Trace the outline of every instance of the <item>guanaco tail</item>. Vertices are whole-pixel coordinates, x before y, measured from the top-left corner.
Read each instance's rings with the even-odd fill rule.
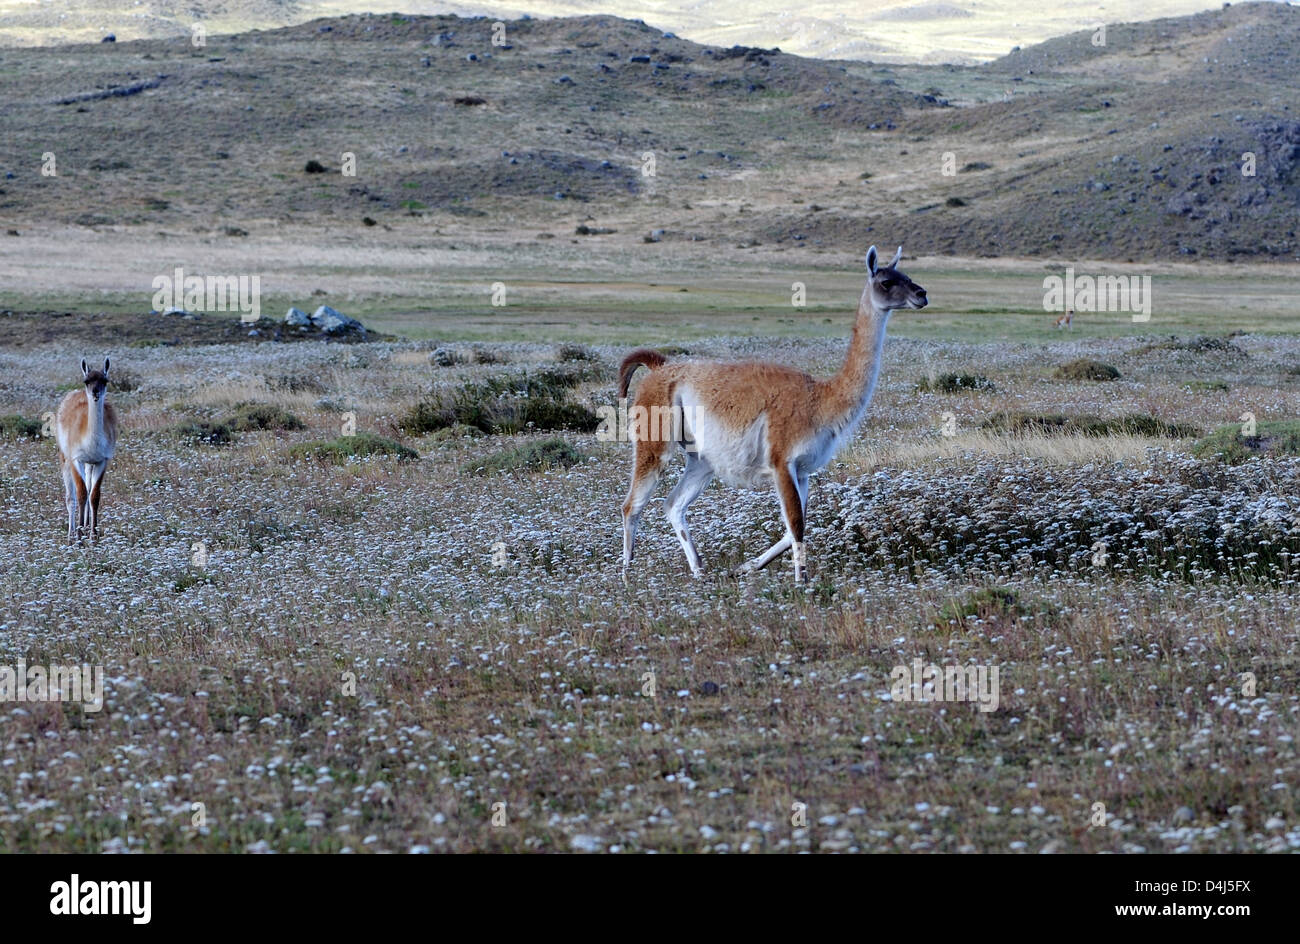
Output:
[[[890,264],[879,267],[875,245],[865,255],[869,277],[860,300],[846,360],[837,374],[823,380],[786,366],[767,362],[671,361],[655,350],[639,349],[626,356],[620,368],[620,397],[626,399],[632,377],[639,365],[650,369],[638,386],[632,416],[674,416],[671,433],[664,425],[630,423],[629,433],[636,446],[631,485],[622,509],[624,530],[623,572],[626,579],[641,513],[650,499],[674,444],[685,453],[685,471],[668,497],[666,513],[695,577],[704,572],[686,521],[686,511],[715,475],[728,485],[746,488],[775,487],[786,534],[764,553],[742,565],[740,573],[761,569],[792,548],[796,583],[806,582],[805,530],[810,475],[825,466],[851,436],[867,408],[877,382],[888,319],[895,309],[923,309],[928,303],[925,290],[896,268],[902,254],[901,246]]]
[[[108,463],[115,453],[117,426],[116,412],[106,399],[110,361],[106,357],[103,371],[93,370],[82,359],[83,389],[70,391],[62,400],[56,415],[56,434],[68,516],[68,538],[70,543],[77,541],[81,527],[89,529],[92,540],[97,539],[102,484]]]

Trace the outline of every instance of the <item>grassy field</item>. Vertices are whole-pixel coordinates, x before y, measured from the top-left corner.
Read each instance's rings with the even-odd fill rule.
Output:
[[[692,356],[769,356],[824,372],[837,365],[860,277],[853,266],[808,269],[815,309],[790,315],[777,299],[791,269],[728,270],[713,280],[683,259],[665,273],[634,270],[627,284],[602,283],[590,268],[547,280],[539,263],[519,309],[475,311],[464,299],[495,267],[431,275],[446,292],[369,323],[414,339],[364,344],[139,345],[111,349],[124,433],[106,485],[104,537],[96,547],[67,547],[52,442],[15,437],[0,468],[1,662],[103,664],[108,680],[103,712],[49,703],[6,707],[7,764],[0,765],[0,845],[9,850],[501,850],[1244,851],[1296,849],[1295,746],[1299,459],[1272,456],[1235,467],[1191,456],[1198,437],[1253,411],[1263,423],[1294,416],[1300,399],[1295,327],[1225,304],[1216,320],[1206,295],[1231,296],[1222,282],[1190,271],[1169,272],[1170,292],[1205,305],[1148,325],[1080,323],[1068,334],[1032,311],[1037,265],[919,261],[908,269],[933,297],[931,312],[895,315],[878,397],[856,442],[815,480],[811,517],[812,587],[796,590],[786,563],[742,580],[719,575],[776,538],[779,522],[772,496],[710,488],[691,512],[712,577],[694,582],[655,504],[628,586],[619,581],[619,514],[630,448],[583,431],[411,431],[402,420],[420,400],[490,378],[574,370],[574,403],[612,403],[612,366],[633,340],[685,340]],[[18,335],[0,356],[8,410],[38,419],[74,381],[85,342],[24,346]],[[1000,670],[999,707],[892,700],[890,671],[914,661]],[[986,425],[1005,411],[1106,419],[1140,413],[1180,427],[1173,435],[1119,426],[1102,435]],[[558,435],[581,453],[576,464],[476,475],[498,452]],[[420,457],[293,458],[345,433],[349,412],[358,430],[400,441]],[[304,429],[236,430],[248,402],[288,411]],[[1117,381],[1058,380],[1058,366],[1084,356],[1114,365]],[[918,392],[950,373],[982,375],[992,387],[953,394]],[[184,438],[194,422],[231,428],[225,446]],[[354,289],[340,272],[313,272],[335,303]],[[1282,312],[1286,278],[1249,282]],[[1102,566],[1090,558],[1099,539],[1110,548]],[[1187,343],[1213,324],[1216,342]],[[571,338],[593,348],[561,354]]]
[[[1075,34],[980,67],[821,62],[758,51],[716,51],[609,18],[512,23],[516,54],[490,53],[479,22],[368,16],[216,40],[199,51],[173,40],[2,52],[5,134],[0,144],[0,676],[15,664],[103,666],[103,708],[53,700],[0,703],[0,850],[21,852],[848,851],[895,852],[1282,852],[1299,850],[1297,636],[1300,631],[1300,275],[1294,245],[1291,49],[1300,24],[1290,7],[1237,6],[1197,17],[1115,29],[1103,54]],[[730,572],[779,537],[774,496],[711,486],[690,509],[707,576],[693,581],[658,500],[648,507],[632,572],[621,579],[621,520],[632,447],[602,434],[595,411],[616,405],[616,367],[629,348],[654,344],[674,357],[769,358],[824,375],[840,367],[873,241],[929,292],[930,307],[893,316],[875,401],[852,442],[812,481],[809,587],[795,587],[788,558],[744,578]],[[100,542],[70,546],[48,413],[106,355],[122,432],[106,481]],[[1065,273],[1151,277],[1151,320],[1081,311],[1067,332],[1043,306],[1045,279]],[[179,266],[188,274],[259,277],[262,320],[248,326],[230,312],[152,313],[153,280]],[[333,306],[371,331],[340,344],[283,324],[288,306]],[[988,686],[929,699],[925,666]],[[1258,178],[1228,172],[1246,148],[1258,147]],[[336,173],[342,151],[360,156],[356,180]],[[659,177],[638,172],[646,148],[659,154]],[[954,175],[936,171],[947,148],[959,155]]]
[[[724,335],[846,338],[861,289],[862,254],[828,251],[646,245],[638,238],[566,236],[559,228],[538,228],[554,238],[519,240],[492,234],[431,236],[417,221],[360,240],[319,238],[306,229],[282,231],[278,237],[217,241],[183,234],[103,233],[69,228],[0,243],[0,280],[11,287],[0,296],[3,309],[35,313],[80,312],[109,320],[85,319],[81,333],[88,341],[109,329],[121,345],[156,342],[150,322],[136,317],[150,308],[152,279],[191,258],[204,260],[188,272],[262,273],[262,316],[277,323],[291,305],[309,310],[324,302],[360,319],[373,329],[414,339],[500,341],[546,340],[606,344],[672,343]],[[1091,260],[966,259],[950,257],[909,258],[905,268],[918,273],[939,304],[921,314],[903,313],[890,322],[892,336],[933,340],[1043,342],[1060,338],[1052,326],[1058,313],[1044,311],[1044,277],[1062,275],[1068,266],[1082,274],[1150,276],[1153,299],[1149,321],[1135,322],[1127,312],[1079,313],[1069,336],[1107,338],[1238,331],[1288,335],[1300,331],[1300,265],[1206,262],[1133,264]],[[11,346],[36,342],[34,334],[16,329],[7,341]],[[492,287],[505,286],[504,306],[493,306]],[[795,283],[805,286],[804,306],[791,302]]]

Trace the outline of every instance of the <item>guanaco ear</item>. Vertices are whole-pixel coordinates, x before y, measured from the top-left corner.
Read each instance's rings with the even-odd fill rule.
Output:
[[[106,357],[104,363],[104,373],[106,377],[109,373],[110,362],[108,357]]]
[[[877,249],[873,244],[869,249],[866,256],[866,268],[873,277],[877,270]]]
[[[84,358],[81,363],[81,367],[83,372],[83,379],[87,379],[89,374],[88,364]]]
[[[900,262],[902,254],[902,247],[899,246],[894,257],[887,267],[894,268]]]

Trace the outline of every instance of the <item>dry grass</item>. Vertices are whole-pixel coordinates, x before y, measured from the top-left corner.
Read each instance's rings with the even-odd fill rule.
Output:
[[[1300,103],[1291,73],[1300,22],[1286,6],[1237,4],[1189,23],[1117,27],[1103,51],[1075,35],[976,69],[834,63],[700,49],[648,27],[608,20],[511,23],[516,48],[492,55],[480,22],[376,17],[231,38],[5,52],[4,215],[5,346],[0,365],[8,430],[0,476],[0,664],[99,664],[107,677],[104,711],[40,702],[0,704],[0,848],[16,851],[884,851],[1275,852],[1299,850],[1297,653],[1300,460],[1275,454],[1234,466],[1193,456],[1191,439],[996,433],[980,426],[995,414],[1152,418],[1208,431],[1253,413],[1264,431],[1300,412],[1298,285],[1294,260],[1294,182],[1280,115]],[[622,581],[620,515],[631,450],[581,429],[541,434],[513,384],[570,360],[583,381],[533,398],[591,408],[614,400],[607,369],[632,345],[675,345],[674,356],[767,357],[825,374],[842,358],[869,238],[907,242],[906,270],[930,291],[931,307],[894,316],[879,389],[854,446],[816,477],[810,508],[811,586],[794,588],[787,560],[739,580],[726,574],[780,535],[773,496],[711,487],[692,508],[691,524],[710,576],[693,582],[658,501],[649,507],[632,572]],[[128,385],[111,393],[123,423],[106,483],[100,544],[67,547],[53,444],[24,436],[105,343]],[[413,341],[280,344],[235,322],[146,320],[151,281],[181,261],[188,271],[261,274],[265,316],[321,302]],[[1154,277],[1152,321],[1081,312],[1067,333],[1042,309],[1045,274],[1076,270]],[[915,661],[999,671],[995,711],[964,700],[909,703],[890,677]],[[301,418],[237,432],[221,447],[178,438],[177,424],[222,424],[245,402]],[[501,400],[477,427],[457,408],[436,431],[403,423],[420,401],[438,408],[485,389]],[[1052,374],[1054,367],[1086,356],[1115,366],[1120,378],[1102,384]],[[984,374],[992,386],[953,394],[917,390],[916,378]],[[56,101],[162,72],[169,79],[133,97]],[[137,146],[180,114],[205,133]],[[357,151],[358,178],[302,172]],[[31,155],[58,152],[59,177],[39,177]],[[1261,158],[1256,178],[1229,172],[1248,147]],[[901,35],[944,35],[932,22],[904,17]],[[658,176],[639,176],[644,150],[659,154]],[[808,307],[791,305],[792,283],[806,283]],[[651,47],[673,63],[632,64]],[[967,173],[939,172],[948,150]]]
[[[1187,581],[1098,568],[1008,571],[996,579],[934,565],[906,573],[874,563],[861,528],[838,526],[880,482],[908,479],[942,509],[957,479],[1015,491],[1001,480],[1045,464],[1066,479],[1102,488],[1159,466],[1140,437],[999,437],[973,428],[975,419],[1008,402],[1043,412],[1092,396],[1091,385],[1042,380],[1041,364],[1069,353],[1063,341],[1048,359],[1015,346],[901,343],[888,346],[883,385],[861,442],[813,486],[811,589],[796,592],[783,565],[745,579],[687,580],[677,543],[652,505],[628,587],[618,580],[618,507],[627,478],[628,449],[577,433],[564,438],[590,457],[568,469],[480,476],[458,471],[538,436],[411,438],[420,461],[377,456],[327,466],[288,461],[296,445],[337,436],[338,413],[285,397],[307,429],[243,433],[227,448],[191,447],[160,434],[199,370],[230,376],[240,398],[259,391],[248,378],[299,374],[322,378],[325,402],[350,392],[382,409],[358,414],[359,431],[382,431],[434,381],[451,384],[500,372],[494,365],[431,368],[412,344],[144,350],[123,363],[148,382],[119,399],[124,433],[105,488],[105,537],[96,549],[65,547],[50,442],[13,442],[0,478],[1,661],[102,663],[109,679],[104,712],[48,704],[7,705],[2,724],[9,762],[0,767],[0,841],[8,850],[351,851],[466,850],[1278,851],[1297,848],[1294,665],[1300,594],[1294,581]],[[693,532],[715,574],[768,544],[778,525],[772,497],[713,488],[693,507]],[[968,703],[901,704],[890,697],[890,671],[914,660],[999,667],[1000,707],[987,713]],[[1158,364],[1147,379],[1109,384],[1112,410],[1162,409],[1170,419],[1202,423],[1216,407],[1186,393],[1185,376]],[[66,374],[67,355],[49,351],[3,357],[16,411],[38,415]],[[999,395],[917,396],[910,381],[928,360],[957,371],[977,362],[998,379]],[[821,370],[843,351],[840,343],[771,341],[758,349]],[[914,529],[915,500],[884,488],[878,514]],[[1251,362],[1295,355],[1293,340],[1247,339]],[[511,363],[542,365],[556,356],[551,345],[510,345]],[[948,440],[931,412],[954,402],[970,419]],[[714,338],[706,346],[724,356],[754,352],[754,342]],[[1107,827],[1089,829],[1093,803],[1106,805]],[[1114,341],[1104,355],[1121,362],[1135,344]],[[807,804],[808,827],[790,824],[795,803]],[[1241,696],[1242,672],[1255,673],[1256,696]],[[193,827],[191,803],[205,803],[207,824]],[[192,564],[193,543],[206,543],[206,567]],[[1011,470],[982,477],[983,463]]]
[[[937,459],[955,459],[974,456],[1039,459],[1062,465],[1076,465],[1091,462],[1135,461],[1143,459],[1150,448],[1166,445],[1164,440],[1143,436],[1117,434],[1099,437],[1075,435],[1050,435],[1039,433],[1008,435],[985,430],[965,430],[950,437],[938,432],[921,440],[894,443],[871,441],[846,451],[843,458],[849,470],[857,472],[870,471],[882,466],[912,468],[927,464]]]

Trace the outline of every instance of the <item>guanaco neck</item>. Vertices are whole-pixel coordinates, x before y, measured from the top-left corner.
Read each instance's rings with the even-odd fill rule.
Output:
[[[878,379],[887,324],[892,311],[878,309],[872,304],[869,283],[861,298],[845,362],[839,371],[825,383],[824,416],[826,423],[840,427],[853,425],[859,420],[870,401]]]
[[[98,442],[102,435],[104,428],[104,408],[106,400],[106,394],[96,400],[87,388],[85,392],[87,403],[87,421],[86,438],[92,442]]]

